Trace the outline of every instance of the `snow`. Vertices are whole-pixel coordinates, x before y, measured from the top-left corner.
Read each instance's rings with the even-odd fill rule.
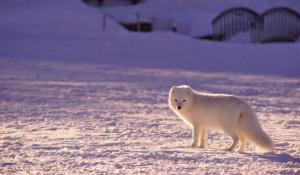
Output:
[[[253,9],[260,13],[271,7],[283,5],[300,11],[300,3],[293,0],[255,0],[249,1],[227,0],[222,1],[200,0],[189,0],[185,2],[178,0],[149,0],[139,6],[110,6],[100,9],[92,8],[77,0],[0,0],[0,161],[0,174],[195,174],[299,174],[300,162],[299,132],[300,128],[300,56],[299,43],[269,44],[264,45],[240,43],[244,36],[232,38],[231,42],[221,43],[197,40],[191,37],[211,32],[211,20],[223,10],[233,6],[245,6]],[[275,153],[257,153],[251,145],[247,145],[247,153],[242,154],[224,151],[230,144],[230,137],[218,131],[209,131],[208,147],[204,149],[191,148],[191,131],[167,106],[168,91],[171,85],[188,84],[199,90],[215,93],[229,93],[239,96],[253,106],[263,127],[275,142]],[[129,33],[118,25],[114,18],[135,19],[137,11],[141,13],[142,17],[159,19],[161,21],[175,21],[183,27],[181,34],[161,30],[150,33]],[[102,29],[103,14],[110,16],[107,20],[106,30]]]
[[[205,41],[201,41],[194,39],[187,35],[163,31],[158,31],[146,34],[140,33],[131,33],[124,30],[113,21],[107,19],[106,30],[102,31],[102,14],[94,8],[90,8],[79,1],[49,1],[26,3],[13,6],[1,12],[0,20],[4,25],[0,25],[1,40],[0,57],[5,58],[40,60],[51,60],[74,63],[109,64],[133,67],[158,68],[178,68],[183,69],[216,72],[235,72],[251,74],[263,74],[300,77],[299,63],[300,52],[298,43],[294,44],[284,44],[254,45],[235,43],[237,44],[228,44]],[[177,20],[187,23],[182,17]],[[203,25],[203,30],[211,24]],[[46,5],[46,9],[42,8]],[[56,12],[54,16],[52,12]]]
[[[264,76],[237,75],[221,73],[214,73],[161,69],[147,69],[107,66],[103,66],[54,63],[24,63],[12,62],[4,60],[1,64],[1,122],[1,141],[0,146],[1,154],[1,164],[0,173],[35,173],[42,172],[51,174],[61,172],[65,172],[69,174],[139,174],[217,174],[221,173],[232,174],[240,173],[251,174],[298,174],[300,165],[299,150],[300,79],[294,78],[285,78]],[[275,153],[256,153],[252,146],[248,146],[248,153],[242,154],[224,151],[230,144],[230,137],[216,131],[210,131],[208,139],[208,147],[204,149],[195,149],[190,147],[191,131],[185,124],[168,109],[167,102],[168,89],[171,85],[188,82],[195,88],[216,93],[220,92],[236,94],[249,102],[256,110],[263,126],[274,140],[276,149]]]

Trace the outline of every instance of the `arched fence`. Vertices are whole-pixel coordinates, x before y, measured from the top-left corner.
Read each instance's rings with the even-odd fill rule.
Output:
[[[124,3],[122,4],[126,3],[137,4],[143,1],[141,0],[81,0],[84,2],[90,5],[98,6],[102,6],[105,3]]]
[[[226,41],[230,39],[237,34],[241,32],[250,32],[250,42],[256,43],[279,42],[291,42],[297,40],[300,34],[300,15],[295,11],[289,8],[283,7],[278,7],[270,9],[264,12],[260,15],[254,11],[250,9],[242,7],[237,7],[226,10],[213,19],[212,24],[213,30],[213,34],[202,39],[206,39]]]
[[[250,9],[242,7],[238,7],[236,8],[232,8],[225,11],[220,14],[212,21],[213,31],[214,34],[220,34],[224,35],[223,39],[226,40],[230,39],[233,36],[240,32],[242,32],[249,31],[259,16],[256,12]]]
[[[263,30],[261,36],[255,41],[262,42],[266,42],[287,41],[293,41],[297,39],[300,34],[300,15],[295,11],[291,9],[283,7],[278,7],[280,8],[273,8],[264,12],[261,16],[262,16],[263,20]]]
[[[225,41],[232,40],[236,41],[241,39],[254,43],[284,42],[293,42],[299,39],[300,33],[300,15],[296,11],[286,7],[274,7],[260,14],[249,8],[243,7],[234,7],[219,13],[212,21],[212,25],[213,33],[208,35],[200,36],[192,35],[190,31],[191,29],[189,23],[185,23],[181,20],[165,17],[144,17],[139,13],[131,16],[130,20],[121,20],[117,18],[116,21],[122,26],[129,31],[138,32],[150,32],[154,30],[167,31],[171,31],[192,36],[198,39],[203,39],[217,41]],[[87,3],[102,6],[103,3],[127,3],[136,4],[144,0],[81,0]],[[106,17],[115,18],[109,15],[103,15],[102,24],[104,31],[106,27]],[[235,36],[241,33],[241,37],[235,37]]]

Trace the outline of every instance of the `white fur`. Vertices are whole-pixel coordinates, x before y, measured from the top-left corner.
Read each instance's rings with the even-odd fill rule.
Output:
[[[204,148],[207,135],[207,129],[221,129],[231,137],[233,141],[228,150],[233,151],[240,140],[239,152],[244,152],[246,143],[248,141],[260,147],[265,151],[273,151],[273,145],[271,140],[261,127],[254,112],[248,104],[236,96],[224,94],[210,94],[197,92],[187,85],[173,86],[169,93],[169,98],[168,100],[170,108],[187,124],[193,129],[193,141],[192,146]]]

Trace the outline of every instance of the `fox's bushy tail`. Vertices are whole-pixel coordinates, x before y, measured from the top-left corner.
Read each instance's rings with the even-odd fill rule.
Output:
[[[262,128],[260,124],[256,115],[249,105],[245,105],[244,109],[240,117],[239,126],[240,132],[245,136],[247,140],[253,143],[263,150],[264,151],[268,152],[272,152],[274,149],[273,143],[271,139]]]

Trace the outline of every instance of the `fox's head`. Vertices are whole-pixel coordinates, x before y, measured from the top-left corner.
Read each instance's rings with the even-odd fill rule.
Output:
[[[174,86],[170,89],[168,101],[170,107],[177,112],[181,113],[181,112],[185,111],[188,107],[190,105],[193,103],[193,91],[191,87],[186,85],[181,85],[179,86]]]

